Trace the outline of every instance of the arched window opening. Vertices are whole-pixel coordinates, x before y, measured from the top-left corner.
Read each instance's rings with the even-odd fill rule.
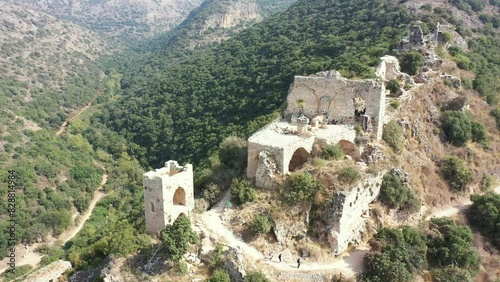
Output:
[[[297,169],[301,166],[308,160],[309,154],[305,149],[301,147],[302,148],[297,149],[292,156],[292,157],[289,164],[288,170],[291,172],[295,171]]]
[[[185,206],[186,204],[186,198],[185,191],[182,187],[178,187],[174,194],[173,199],[173,204],[176,205],[181,205]]]

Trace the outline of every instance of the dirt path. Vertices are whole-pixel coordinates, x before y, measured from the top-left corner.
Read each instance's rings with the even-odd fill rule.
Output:
[[[106,184],[108,178],[108,174],[103,174],[101,183],[94,193],[93,198],[85,212],[79,216],[77,225],[65,231],[61,235],[46,242],[33,244],[28,251],[22,244],[16,245],[16,266],[26,265],[30,265],[36,267],[40,263],[41,259],[44,255],[33,251],[42,244],[46,244],[52,246],[56,244],[63,245],[70,240],[83,228],[84,224],[90,216],[98,201],[102,199],[106,195],[101,191],[103,186]],[[3,273],[8,267],[7,265],[8,259],[3,259],[0,263],[0,273]]]
[[[362,263],[364,255],[368,252],[368,246],[361,246],[344,257],[321,263],[302,261],[300,269],[298,269],[294,258],[287,258],[281,263],[269,261],[267,257],[255,248],[242,241],[242,239],[236,237],[223,223],[221,219],[221,215],[224,211],[225,202],[230,199],[230,194],[228,192],[217,206],[202,214],[196,223],[196,227],[208,234],[213,238],[230,246],[237,249],[244,255],[245,259],[253,265],[260,266],[286,272],[303,272],[314,271],[314,273],[322,272],[329,273],[341,273],[352,277],[357,273],[362,271]]]
[[[285,259],[283,263],[271,262],[259,251],[246,243],[241,239],[236,237],[223,223],[221,217],[225,207],[226,201],[230,199],[230,194],[227,192],[223,199],[214,207],[210,210],[202,214],[195,224],[196,227],[215,239],[239,250],[251,264],[260,267],[270,268],[290,274],[295,274],[312,271],[317,274],[320,273],[341,273],[346,276],[351,277],[355,276],[355,274],[363,271],[363,259],[365,254],[369,252],[369,247],[365,244],[358,247],[341,258],[333,259],[329,261],[319,263],[315,262],[310,263],[305,260],[301,265],[300,269],[298,269],[294,259],[291,258]],[[453,216],[466,209],[472,204],[470,200],[466,200],[450,207],[434,211],[425,219],[427,220],[433,217]],[[500,194],[500,186],[494,189],[495,193]]]
[[[69,121],[71,121],[77,117],[91,106],[92,104],[90,101],[85,107],[80,110],[77,114],[70,118],[69,117]],[[60,128],[56,133],[57,137],[58,136],[63,133],[66,128],[68,124],[68,119],[61,124]]]
[[[467,199],[460,201],[451,206],[432,211],[432,213],[426,217],[425,216],[425,220],[429,220],[433,217],[452,217],[462,212],[468,208],[472,205],[472,203],[470,199]],[[500,186],[499,186],[494,189],[493,188],[493,193],[500,194]]]

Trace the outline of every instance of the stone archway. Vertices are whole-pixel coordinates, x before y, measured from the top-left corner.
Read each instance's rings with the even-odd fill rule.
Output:
[[[355,160],[359,159],[359,153],[357,148],[355,144],[349,141],[345,140],[340,140],[338,144],[341,147],[345,154],[350,156]]]
[[[301,166],[308,160],[309,156],[309,152],[302,147],[300,148],[298,148],[293,154],[291,159],[289,163],[288,171],[291,172],[295,171],[297,168]]]
[[[173,199],[173,204],[176,205],[181,205],[185,206],[186,204],[186,195],[185,191],[182,187],[178,187],[174,194]]]

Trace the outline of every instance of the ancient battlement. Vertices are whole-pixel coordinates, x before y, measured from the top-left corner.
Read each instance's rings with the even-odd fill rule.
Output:
[[[194,206],[194,195],[193,168],[191,164],[181,166],[175,161],[171,160],[165,163],[165,167],[148,172],[143,175],[144,196],[146,217],[146,229],[149,234],[157,234],[164,229],[166,225],[173,223],[178,216],[189,216]]]

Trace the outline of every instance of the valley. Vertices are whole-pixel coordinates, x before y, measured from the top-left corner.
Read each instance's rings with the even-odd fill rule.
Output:
[[[187,0],[66,1],[0,0],[0,165],[0,229],[7,229],[8,175],[15,173],[16,225],[16,272],[9,274],[6,257],[0,263],[0,281],[205,281],[209,282],[324,281],[497,281],[500,277],[500,211],[500,58],[500,7],[496,0],[391,1],[387,0]],[[0,233],[1,258],[9,253],[8,232]]]

